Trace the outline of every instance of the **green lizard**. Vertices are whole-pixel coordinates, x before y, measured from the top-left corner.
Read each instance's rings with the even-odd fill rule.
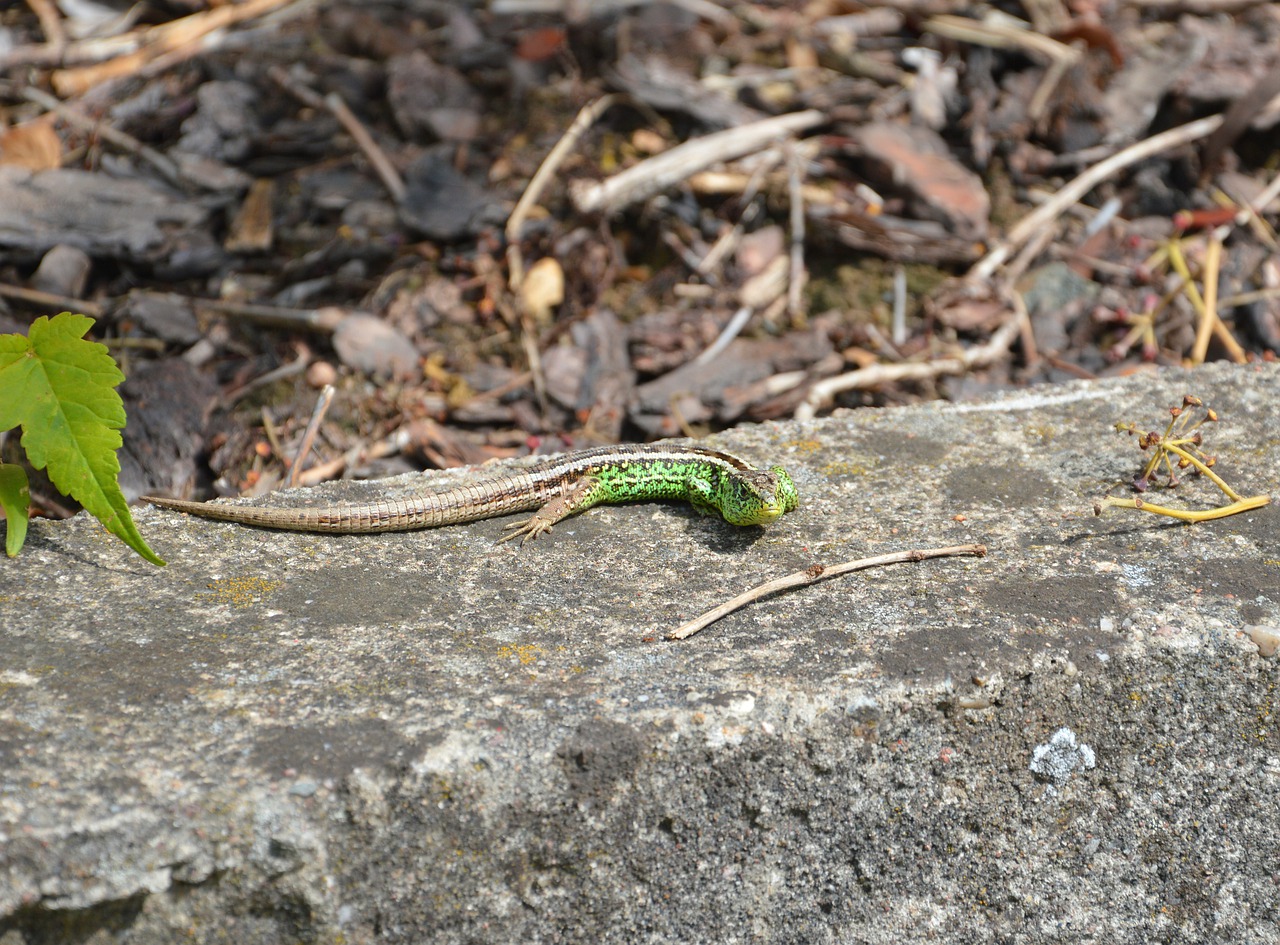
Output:
[[[548,533],[560,520],[596,505],[668,498],[688,500],[702,514],[720,513],[731,525],[765,525],[797,507],[800,499],[790,475],[779,465],[763,471],[732,455],[707,448],[652,444],[611,446],[582,450],[438,492],[365,503],[289,508],[203,503],[149,496],[141,497],[152,504],[208,518],[276,529],[310,532],[357,533],[400,531],[461,523],[537,509],[532,517],[507,527],[513,531],[503,541],[519,537],[526,540]]]

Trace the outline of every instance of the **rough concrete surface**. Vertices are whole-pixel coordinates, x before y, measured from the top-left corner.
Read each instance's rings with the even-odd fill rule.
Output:
[[[23,556],[0,567],[0,943],[659,943],[1063,942],[1272,943],[1280,940],[1280,744],[1275,627],[1280,626],[1280,507],[1192,526],[1128,510],[1092,515],[1093,500],[1135,476],[1144,455],[1112,425],[1123,418],[1163,429],[1167,407],[1194,391],[1223,415],[1208,442],[1223,476],[1243,493],[1280,495],[1280,366],[1221,367],[1017,392],[979,403],[844,413],[822,421],[738,430],[716,444],[793,470],[805,505],[768,529],[737,530],[676,504],[596,508],[525,548],[496,544],[502,521],[378,537],[274,533],[140,509],[136,520],[169,567],[150,567],[90,520],[34,524]],[[672,626],[769,577],[884,551],[979,541],[991,548],[986,559],[949,558],[862,572],[761,601],[680,644],[661,639]],[[344,499],[418,487],[405,479],[323,488]],[[1167,501],[1202,506],[1220,495],[1198,479]]]

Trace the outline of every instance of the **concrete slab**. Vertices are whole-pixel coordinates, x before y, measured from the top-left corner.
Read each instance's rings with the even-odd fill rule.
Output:
[[[1132,511],[1093,516],[1093,500],[1134,476],[1143,455],[1111,426],[1122,418],[1161,428],[1166,407],[1192,391],[1223,414],[1208,443],[1224,476],[1242,492],[1280,494],[1280,366],[1226,366],[1008,394],[982,403],[847,413],[819,421],[735,430],[714,444],[794,471],[805,505],[767,530],[738,530],[674,504],[594,509],[526,548],[496,545],[501,521],[387,536],[323,536],[268,532],[140,509],[137,522],[169,567],[153,569],[88,520],[34,524],[23,556],[0,564],[0,945],[48,943],[523,942],[1272,942],[1280,940],[1280,745],[1275,628],[1280,627],[1280,508],[1189,527]],[[801,568],[900,548],[983,541],[987,559],[944,559],[861,573],[762,601],[680,644],[663,641],[665,631],[751,585]],[[343,499],[421,486],[408,478],[324,488]],[[1202,505],[1219,494],[1195,480],[1172,498]]]

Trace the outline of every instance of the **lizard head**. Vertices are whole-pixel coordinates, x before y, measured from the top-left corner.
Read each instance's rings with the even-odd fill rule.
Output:
[[[767,470],[756,470],[736,476],[730,500],[722,505],[721,510],[724,518],[732,524],[742,526],[766,524],[799,507],[799,496],[791,477],[782,466],[774,466]]]

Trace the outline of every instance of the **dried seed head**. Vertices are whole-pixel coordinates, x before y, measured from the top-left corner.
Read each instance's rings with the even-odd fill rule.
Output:
[[[1189,394],[1186,394],[1183,399],[1183,406],[1202,406],[1202,402],[1199,398]]]
[[[1209,408],[1206,411],[1206,415],[1205,420],[1209,422],[1218,422],[1218,415],[1213,409]]]

